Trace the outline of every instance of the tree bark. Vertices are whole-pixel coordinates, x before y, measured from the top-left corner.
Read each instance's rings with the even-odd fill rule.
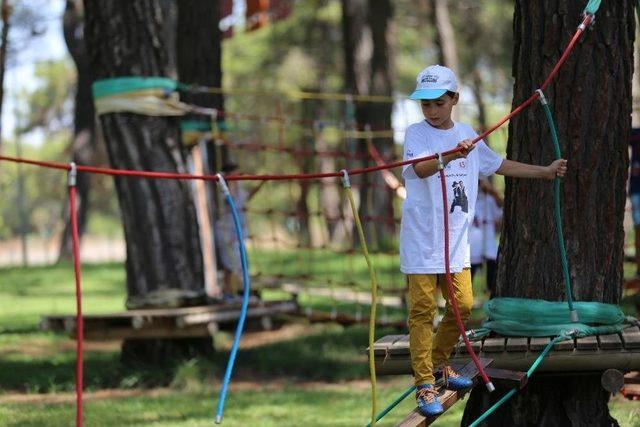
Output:
[[[390,52],[392,44],[393,29],[391,21],[393,14],[393,8],[390,0],[342,0],[343,28],[343,41],[345,60],[345,84],[346,92],[356,95],[379,95],[392,96],[392,81],[393,72]],[[364,174],[354,178],[354,185],[359,187],[360,203],[359,212],[365,225],[365,231],[368,241],[373,238],[374,232],[380,241],[385,241],[396,232],[392,221],[380,220],[372,221],[373,218],[393,218],[393,190],[389,188],[379,174]],[[371,125],[374,129],[391,129],[391,119],[392,103],[370,102],[356,102],[355,116],[357,127],[362,130],[365,125]],[[385,159],[393,156],[393,138],[381,138],[375,140],[376,147]],[[369,156],[365,141],[359,140],[357,153],[365,159]],[[369,160],[363,160],[363,166],[373,165]],[[374,191],[377,197],[370,200]]]
[[[116,177],[115,181],[125,232],[127,255],[126,259],[128,307],[162,304],[181,305],[204,296],[203,269],[196,215],[188,181],[144,179]],[[85,0],[86,35],[87,47],[93,76],[98,79],[126,76],[167,76],[167,57],[162,38],[162,15],[158,1],[148,0],[132,2],[104,2],[96,0]],[[111,164],[114,168],[185,173],[187,171],[184,151],[179,139],[178,120],[174,118],[147,116],[130,113],[110,113],[101,115],[100,120]]]
[[[635,28],[633,1],[603,2],[594,27],[586,32],[546,93],[554,112],[563,155],[568,161],[568,173],[562,184],[562,211],[571,279],[576,300],[618,303],[620,299],[623,268],[623,222],[628,164],[628,142],[631,108],[631,85]],[[553,301],[565,300],[563,280],[553,214],[553,182],[540,180],[506,179],[504,223],[498,265],[496,296],[503,297],[540,298]],[[567,377],[547,377],[534,375],[526,389],[515,396],[484,424],[492,426],[610,426],[618,423],[610,416],[607,405],[609,395],[602,390],[597,375],[576,376],[566,373]],[[543,82],[577,28],[585,2],[529,1],[517,0],[515,9],[513,74],[515,78],[513,106],[519,105]],[[547,165],[554,159],[552,142],[543,111],[538,105],[533,105],[510,121],[507,156],[521,162]],[[489,399],[479,386],[473,392],[466,408],[463,424],[468,424],[505,393],[498,390]]]
[[[2,30],[0,34],[0,117],[2,114],[3,103],[4,97],[4,80],[8,48],[8,35],[10,24],[9,22],[10,14],[9,0],[2,0],[0,7],[0,11],[2,19]],[[0,151],[1,153],[2,146],[1,123],[0,126]]]

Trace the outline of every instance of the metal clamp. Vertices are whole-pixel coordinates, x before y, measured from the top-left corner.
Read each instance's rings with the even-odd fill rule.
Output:
[[[221,173],[217,173],[216,176],[218,178],[218,182],[225,196],[231,196],[230,191],[226,182],[226,181]]]
[[[591,18],[588,25],[589,25],[589,28],[592,28],[594,26],[595,22],[595,15],[590,13],[586,13],[586,12],[582,14],[583,20],[588,16]],[[578,27],[579,30],[584,31],[585,31],[587,27],[586,26],[584,23],[585,22],[581,22]]]
[[[70,168],[68,172],[68,186],[71,187],[75,187],[77,183],[77,167],[75,162],[71,162],[70,164]]]
[[[444,168],[444,163],[442,153],[438,152],[437,154],[436,152],[437,160],[437,169],[439,170],[443,170]]]
[[[342,179],[343,187],[346,188],[350,188],[351,186],[349,175],[347,170],[346,169],[342,169],[340,172],[343,174]]]
[[[539,99],[542,105],[548,105],[547,99],[546,98],[542,90],[543,89],[537,89],[536,91],[539,95]]]

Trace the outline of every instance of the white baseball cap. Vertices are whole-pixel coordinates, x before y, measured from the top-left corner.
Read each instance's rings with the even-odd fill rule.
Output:
[[[432,99],[436,99],[440,97],[448,91],[457,92],[457,82],[456,77],[452,70],[446,67],[439,65],[433,65],[422,70],[417,77],[417,83],[415,91],[411,94],[410,99],[415,100]]]

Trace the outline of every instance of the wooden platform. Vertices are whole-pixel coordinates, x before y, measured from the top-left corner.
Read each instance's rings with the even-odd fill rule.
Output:
[[[84,315],[84,337],[88,340],[99,340],[149,338],[178,338],[207,336],[224,327],[234,327],[239,317],[241,304],[239,300],[232,303],[221,303],[212,305],[178,308],[133,310],[115,313],[92,315]],[[258,321],[263,329],[269,329],[271,325],[271,317],[278,315],[295,313],[300,309],[295,301],[274,301],[264,302],[252,297],[247,313],[247,322]],[[48,331],[65,331],[74,339],[76,332],[76,315],[52,315],[43,317],[40,323],[40,329]]]
[[[626,372],[640,369],[640,328],[632,327],[624,330],[622,334],[594,336],[557,343],[539,367],[537,372],[550,372],[603,371],[611,368]],[[473,343],[474,352],[480,357],[493,359],[492,368],[496,368],[517,371],[526,371],[549,342],[551,338],[513,338],[489,338]],[[376,371],[380,374],[410,374],[409,335],[388,335],[378,340],[374,345],[374,352]],[[458,345],[452,355],[452,362],[464,363],[470,359],[463,344]]]
[[[420,414],[417,408],[416,408],[399,423],[396,427],[411,427],[426,426],[431,424],[440,416],[434,416],[427,418]],[[439,390],[439,399],[444,409],[443,414],[459,400],[462,399],[468,390],[463,392],[447,390],[442,387]],[[452,367],[462,375],[474,379],[474,382],[477,382],[478,370],[472,361],[463,365],[461,364],[452,364]],[[493,362],[489,359],[481,358],[479,361],[484,369]]]

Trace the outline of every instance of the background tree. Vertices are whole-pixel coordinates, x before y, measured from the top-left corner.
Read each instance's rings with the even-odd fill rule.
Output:
[[[91,88],[92,79],[85,45],[83,7],[81,0],[67,0],[63,20],[63,33],[67,48],[74,62],[76,69],[76,77],[73,135],[71,147],[71,155],[72,161],[79,165],[91,165],[95,163],[95,157],[97,153],[97,142],[95,136],[95,112]],[[79,174],[77,181],[77,210],[78,232],[81,238],[86,230],[90,204],[89,196],[91,185],[91,174]],[[68,208],[65,208],[63,222],[65,226],[62,234],[58,259],[70,259],[72,251],[72,240]]]
[[[164,304],[183,304],[203,297],[203,270],[197,221],[189,182],[174,180],[135,179],[116,177],[115,181],[124,227],[127,251],[126,269],[127,275],[127,307]],[[85,0],[85,9],[87,50],[94,79],[101,79],[125,76],[167,76],[167,57],[162,36],[162,15],[159,2],[151,0],[132,3]],[[111,164],[114,168],[187,173],[185,152],[180,142],[178,121],[174,118],[147,116],[130,113],[110,113],[99,116]],[[158,340],[146,343],[124,342],[123,347],[123,358],[133,355],[160,361],[176,351],[189,353],[188,346],[174,346]]]
[[[393,10],[391,2],[387,0],[342,0],[342,11],[343,45],[345,61],[345,92],[357,95],[376,95],[391,96],[393,87],[393,72],[391,47],[393,28],[392,24]],[[384,182],[380,174],[362,174],[355,180],[361,185],[359,193],[360,203],[359,212],[364,220],[375,227],[375,235],[384,242],[395,230],[391,223],[384,221],[366,221],[372,217],[393,218],[393,192]],[[391,129],[392,103],[364,102],[356,102],[355,121],[361,127],[368,124],[377,129]],[[385,159],[393,157],[394,149],[392,138],[382,138],[374,140],[376,147]],[[368,157],[368,149],[362,140],[356,149],[359,154]],[[367,227],[367,238],[372,241],[371,227]],[[372,185],[377,197],[371,198]]]
[[[628,141],[631,107],[631,84],[635,30],[633,1],[603,2],[594,27],[583,35],[583,39],[546,92],[555,113],[563,155],[568,161],[568,172],[562,186],[563,215],[571,279],[576,300],[619,303],[623,273],[623,220],[626,195],[625,184],[628,171]],[[565,298],[564,288],[553,218],[553,187],[549,181],[508,179],[506,183],[505,214],[499,257],[496,294],[500,297],[538,298],[555,301]],[[487,421],[490,426],[569,425],[609,426],[617,424],[608,411],[609,394],[600,386],[600,373],[576,376],[567,373],[563,376],[535,375],[526,387]],[[513,105],[520,105],[546,77],[577,27],[585,2],[530,2],[518,0],[515,7],[513,71],[515,82]],[[549,164],[553,158],[553,148],[542,109],[533,107],[511,120],[507,153],[509,158],[528,163]],[[473,391],[465,412],[464,425],[477,417],[504,393],[497,392],[488,397],[479,386]]]

